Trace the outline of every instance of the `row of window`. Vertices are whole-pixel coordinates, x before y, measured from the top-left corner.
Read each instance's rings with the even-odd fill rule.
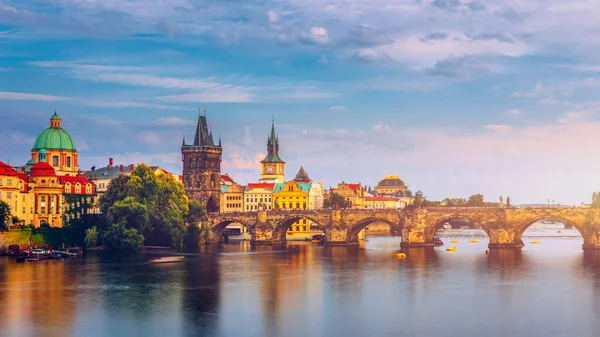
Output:
[[[6,192],[6,199],[12,199],[13,195],[13,192]],[[3,196],[3,192],[1,191],[0,191],[0,198],[1,200]]]
[[[242,204],[240,203],[241,204],[233,203],[227,203],[226,206],[228,208],[242,208]]]
[[[292,231],[299,232],[301,227],[302,229],[302,231],[305,232],[307,231],[307,226],[293,226],[289,228],[290,233]]]
[[[267,202],[271,203],[272,200],[271,197],[267,198],[251,198],[247,197],[246,200],[246,202],[261,202],[259,203]]]
[[[226,196],[226,200],[242,200],[242,197],[240,196]]]
[[[251,211],[258,210],[258,205],[246,205],[246,211]],[[270,205],[265,205],[265,210],[272,210],[272,206]]]
[[[9,186],[13,186],[13,179],[8,178],[7,180],[6,178],[6,186],[11,187]],[[0,186],[3,186],[3,180],[4,179],[0,178]]]
[[[52,166],[55,167],[59,167],[59,156],[53,156],[52,159]],[[66,159],[66,165],[67,167],[71,167],[71,158],[69,155]]]

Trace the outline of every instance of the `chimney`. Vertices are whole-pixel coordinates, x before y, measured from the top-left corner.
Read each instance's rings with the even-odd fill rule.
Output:
[[[113,166],[113,159],[111,156],[109,159],[109,163],[108,168],[112,168]]]
[[[120,167],[120,171],[123,171],[123,166],[121,163]]]

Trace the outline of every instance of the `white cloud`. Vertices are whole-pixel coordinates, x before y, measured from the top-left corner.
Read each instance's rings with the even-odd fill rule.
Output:
[[[338,105],[334,105],[334,106],[329,107],[329,111],[345,111],[347,110],[346,107]]]
[[[39,101],[57,101],[68,100],[71,98],[66,97],[50,95],[38,94],[25,93],[13,92],[0,92],[0,100],[16,100]]]
[[[503,134],[507,134],[511,132],[512,131],[512,127],[510,125],[502,124],[491,124],[489,125],[485,125],[484,127],[489,130],[490,130],[495,133]]]
[[[272,10],[269,10],[267,14],[270,22],[274,23],[279,21],[280,17],[278,13]]]
[[[154,124],[165,126],[188,126],[195,125],[197,122],[193,120],[189,120],[183,119],[176,117],[162,117],[155,120]]]
[[[507,111],[506,112],[507,115],[514,116],[519,116],[521,113],[521,111],[522,110],[514,108],[516,109],[511,109]]]
[[[389,132],[391,129],[389,125],[388,124],[380,123],[372,126],[372,130],[377,133],[382,133]]]
[[[358,58],[368,61],[374,61],[380,58],[380,56],[376,51],[371,48],[364,48],[358,50],[357,55]]]
[[[310,33],[301,36],[303,40],[303,41],[316,44],[319,45],[324,45],[328,43],[329,41],[328,32],[325,28],[317,26],[313,26],[310,30]]]
[[[149,145],[156,145],[160,143],[160,138],[158,134],[153,132],[147,131],[143,131],[145,132],[141,132],[138,136],[138,138],[140,141]]]
[[[222,162],[222,166],[223,170],[245,170],[260,171],[260,161],[265,158],[266,154],[262,152],[255,153],[254,158],[250,159],[245,159],[241,157],[239,153],[235,152],[229,153],[228,159],[224,159]]]

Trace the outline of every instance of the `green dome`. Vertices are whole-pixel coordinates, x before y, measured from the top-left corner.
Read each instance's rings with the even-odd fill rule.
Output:
[[[32,166],[36,164],[36,163],[35,161],[31,159],[32,160],[30,160],[25,164],[28,166]]]
[[[51,127],[44,130],[37,139],[34,146],[33,150],[39,150],[43,149],[52,150],[70,150],[75,151],[76,149],[75,144],[71,137],[64,129],[60,128],[53,128]]]
[[[55,110],[53,117],[52,115],[51,120],[59,120],[61,119],[57,114]]]

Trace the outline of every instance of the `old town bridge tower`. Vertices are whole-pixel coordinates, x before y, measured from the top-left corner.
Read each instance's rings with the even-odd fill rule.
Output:
[[[183,182],[186,193],[190,200],[196,200],[200,202],[208,212],[219,212],[220,206],[220,169],[222,158],[222,147],[220,137],[218,144],[215,144],[212,133],[207,126],[206,109],[204,115],[200,112],[194,139],[193,144],[187,145],[184,137],[182,146],[183,174]]]

